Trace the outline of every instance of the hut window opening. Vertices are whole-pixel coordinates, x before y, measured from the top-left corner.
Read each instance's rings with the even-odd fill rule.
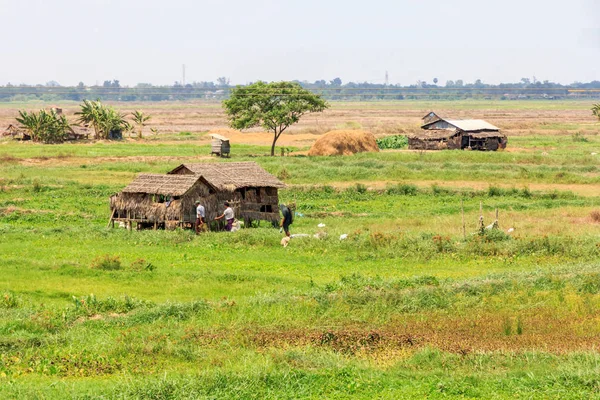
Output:
[[[273,212],[272,207],[272,205],[262,205],[260,208],[260,212],[272,213]]]

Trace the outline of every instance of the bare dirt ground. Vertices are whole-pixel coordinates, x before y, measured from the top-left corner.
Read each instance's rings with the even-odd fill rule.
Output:
[[[360,128],[371,131],[377,136],[412,133],[419,130],[421,117],[433,108],[441,115],[459,119],[464,118],[484,119],[501,128],[509,137],[534,134],[561,135],[577,132],[584,134],[600,134],[600,127],[589,110],[589,102],[541,103],[536,102],[524,103],[522,108],[511,104],[507,107],[499,102],[479,103],[458,102],[454,103],[431,103],[401,101],[386,103],[371,102],[341,103],[331,103],[331,108],[322,113],[306,115],[299,124],[293,126],[280,139],[282,146],[291,145],[308,146],[325,132],[336,129],[355,129]],[[234,143],[269,145],[272,141],[272,134],[258,129],[241,133],[228,129],[226,117],[219,103],[209,102],[166,102],[164,103],[118,103],[113,105],[122,112],[130,113],[134,110],[140,110],[152,116],[145,133],[150,134],[149,128],[156,128],[160,134],[170,134],[184,132],[196,133],[212,131],[216,133],[225,132]],[[10,124],[14,124],[19,109],[35,110],[51,106],[42,104],[5,104],[0,107],[0,132]],[[77,119],[74,113],[80,108],[77,103],[59,103],[67,117],[73,122]]]

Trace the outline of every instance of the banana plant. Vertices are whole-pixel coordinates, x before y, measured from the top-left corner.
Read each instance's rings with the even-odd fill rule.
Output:
[[[140,111],[136,110],[132,113],[133,120],[136,125],[137,125],[138,129],[138,138],[142,139],[142,133],[143,127],[147,125],[146,122],[152,117],[149,115],[147,115]]]

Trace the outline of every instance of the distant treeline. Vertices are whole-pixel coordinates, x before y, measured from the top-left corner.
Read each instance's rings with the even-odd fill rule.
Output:
[[[576,82],[568,85],[564,85],[547,81],[540,81],[523,78],[519,83],[505,83],[494,85],[484,83],[480,80],[466,84],[462,80],[448,81],[444,84],[438,84],[437,78],[431,83],[419,81],[412,85],[360,83],[349,82],[344,84],[339,77],[329,81],[322,80],[313,82],[298,81],[303,87],[321,95],[328,100],[362,101],[377,100],[434,99],[438,100],[475,99],[501,99],[505,100],[532,99],[600,98],[600,81],[585,83]],[[215,82],[195,82],[183,85],[178,83],[168,86],[155,86],[151,84],[140,83],[133,87],[121,86],[118,80],[106,81],[101,85],[88,86],[81,82],[76,86],[62,86],[53,80],[45,85],[12,85],[0,86],[0,101],[28,101],[37,100],[48,101],[98,99],[105,101],[156,101],[201,99],[206,100],[222,100],[227,98],[232,87],[227,78],[220,78]]]

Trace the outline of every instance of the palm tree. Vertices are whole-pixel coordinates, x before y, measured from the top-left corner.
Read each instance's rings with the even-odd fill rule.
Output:
[[[138,127],[138,138],[142,139],[142,131],[144,126],[146,126],[146,122],[152,117],[149,115],[145,115],[143,112],[136,110],[132,113],[133,120],[134,122]]]

